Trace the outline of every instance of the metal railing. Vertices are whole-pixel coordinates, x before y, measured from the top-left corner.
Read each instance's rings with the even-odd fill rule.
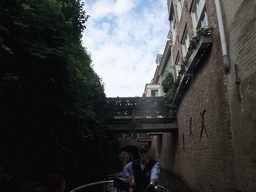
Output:
[[[72,192],[77,192],[75,191],[79,192],[77,191],[81,192],[86,190],[85,189],[92,187],[99,186],[101,185],[103,188],[102,187],[103,192],[105,192],[108,187],[107,186],[111,184],[110,188],[111,187],[112,187],[113,182],[114,184],[114,180],[109,180],[111,181],[104,181],[96,182],[84,185],[76,188],[71,191]]]
[[[110,188],[113,188],[114,180],[110,180],[108,181],[104,181],[96,182],[84,185],[76,188],[71,191],[72,192],[82,192],[88,190],[89,190],[89,188],[97,186],[102,186],[102,191],[105,192],[109,191]],[[156,189],[156,192],[170,192],[167,189],[160,185],[157,185],[155,189]],[[91,189],[90,190],[91,192]]]
[[[167,189],[160,185],[157,185],[157,191],[160,192],[169,192]]]

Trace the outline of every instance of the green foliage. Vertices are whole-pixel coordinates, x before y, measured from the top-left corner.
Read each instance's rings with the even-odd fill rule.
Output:
[[[1,146],[5,147],[1,154],[13,163],[10,169],[0,160],[0,173],[10,175],[19,181],[21,176],[27,179],[32,178],[39,173],[43,166],[63,167],[64,171],[71,170],[73,174],[79,173],[80,169],[85,169],[91,166],[94,171],[80,173],[88,182],[97,180],[102,173],[104,163],[99,162],[105,151],[105,143],[109,143],[108,138],[105,134],[105,112],[106,98],[103,84],[100,78],[92,68],[90,55],[82,45],[81,40],[82,32],[85,28],[85,23],[89,17],[83,9],[83,4],[78,0],[1,0],[0,5],[0,48],[1,60],[0,83],[1,93],[0,114],[0,123],[1,127],[0,136]],[[92,167],[95,163],[101,166]],[[79,166],[73,166],[78,162]],[[74,184],[79,181],[75,179]]]
[[[170,92],[168,91],[172,89],[174,85],[174,81],[173,74],[169,72],[169,73],[166,74],[165,78],[162,83],[163,91],[165,93]]]
[[[204,27],[199,29],[198,29],[196,33],[197,35],[196,34],[197,40],[199,37],[199,40],[201,36],[204,35],[210,35],[213,28],[214,27]]]
[[[118,119],[132,119],[132,116],[116,116],[113,118]]]
[[[197,44],[199,41],[202,35],[209,35],[211,32],[213,28],[214,27],[208,27],[204,28],[205,27],[198,29],[196,33],[196,37],[195,35],[190,41],[189,48],[188,46],[188,51],[182,62],[182,66],[186,66],[191,55],[195,49]],[[186,71],[184,70],[180,70],[183,71],[179,73],[181,73],[181,75]]]
[[[165,94],[164,99],[164,100],[168,105],[170,102],[171,99],[172,101],[173,95],[174,94],[176,90],[175,88],[175,84],[173,76],[173,74],[169,72],[169,73],[166,74],[165,78],[162,83],[163,90]]]

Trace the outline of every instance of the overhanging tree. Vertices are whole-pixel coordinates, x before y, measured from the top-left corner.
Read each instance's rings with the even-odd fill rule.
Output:
[[[40,172],[41,166],[47,165],[67,171],[68,170],[78,174],[83,174],[87,181],[96,180],[98,175],[102,170],[100,166],[94,166],[95,160],[104,157],[103,150],[106,137],[104,131],[104,106],[106,99],[103,86],[99,77],[92,68],[90,55],[81,43],[81,34],[85,27],[85,23],[88,18],[80,1],[74,0],[1,0],[0,5],[0,52],[1,56],[0,87],[1,102],[0,107],[1,142],[0,149],[0,165],[4,168],[0,170],[0,178],[7,177],[12,177],[22,182],[33,177]],[[86,172],[81,173],[79,166],[95,169],[95,172],[90,172],[90,178]],[[73,182],[81,184],[79,179]],[[104,162],[96,161],[99,165]],[[82,162],[86,160],[87,165]]]

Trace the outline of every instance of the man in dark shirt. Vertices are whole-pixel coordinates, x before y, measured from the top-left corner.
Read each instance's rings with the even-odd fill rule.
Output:
[[[141,145],[139,149],[139,153],[140,159],[135,160],[127,164],[124,168],[124,172],[126,177],[127,177],[130,187],[132,187],[135,189],[132,191],[136,192],[151,191],[153,191],[157,181],[158,181],[160,170],[160,166],[158,162],[150,157],[149,145]],[[133,177],[134,175],[134,179],[133,181]]]

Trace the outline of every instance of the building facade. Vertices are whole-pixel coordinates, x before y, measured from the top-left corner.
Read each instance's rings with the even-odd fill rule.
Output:
[[[147,84],[145,85],[144,96],[147,97],[151,97],[162,96],[161,89],[162,91],[161,87],[162,86],[158,83],[153,84],[155,83],[149,83],[151,84]]]
[[[156,97],[163,96],[163,93],[161,83],[161,76],[159,80],[159,70],[160,64],[162,60],[162,54],[158,54],[155,62],[157,67],[156,68],[155,74],[154,77],[149,84],[146,84],[145,87],[143,96],[148,97],[153,97],[158,96]]]
[[[234,2],[230,0],[226,1],[222,0],[221,2],[225,26],[226,37],[228,46],[228,52],[231,66],[230,71],[227,75],[228,85],[228,91],[230,111],[233,151],[234,149],[234,157],[236,185],[237,189],[242,190],[256,190],[256,135],[256,57],[256,1],[245,0],[241,1],[237,0]]]
[[[179,85],[176,91],[172,105],[176,106],[177,114],[178,134],[172,133],[165,133],[152,139],[153,153],[160,162],[163,169],[169,170],[180,176],[193,191],[256,191],[256,90],[256,39],[256,2],[252,0],[167,0],[170,25],[170,30],[168,36],[168,45],[163,53],[161,61],[157,67],[153,82],[161,83],[160,75],[166,72],[172,72],[176,80],[182,65],[186,67],[180,78]],[[199,36],[197,32],[210,27],[210,32]],[[190,45],[194,38],[198,39],[191,52]]]

